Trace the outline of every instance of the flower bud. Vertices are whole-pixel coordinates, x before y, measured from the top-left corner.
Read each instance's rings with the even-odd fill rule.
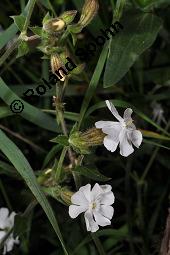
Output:
[[[101,129],[92,128],[83,133],[81,132],[76,132],[70,135],[68,142],[72,145],[74,149],[79,151],[82,154],[87,154],[91,151],[89,151],[89,147],[95,146],[103,144],[103,140],[106,135],[106,134],[103,133]]]
[[[61,81],[64,81],[66,77],[66,73],[65,75],[63,71],[62,73],[62,69],[66,71],[65,68],[65,66],[64,66],[60,57],[58,54],[52,54],[51,57],[51,69],[53,74],[57,76]],[[58,72],[60,73],[58,74],[62,74],[60,75],[64,77],[61,78],[59,77],[60,76],[55,73]]]
[[[43,24],[43,29],[50,34],[52,34],[60,32],[64,29],[66,24],[65,23],[62,19],[56,18],[54,18],[49,20]]]
[[[99,8],[98,0],[86,0],[82,10],[82,13],[79,21],[78,24],[82,26],[80,27],[84,27],[88,25],[92,20],[96,14]]]
[[[77,11],[75,10],[69,10],[71,11],[67,11],[62,14],[59,18],[63,20],[66,24],[67,25],[71,23],[74,19],[77,13]]]
[[[61,199],[68,205],[71,205],[71,198],[74,193],[69,190],[65,188],[62,188],[60,194]]]
[[[88,25],[92,20],[96,14],[99,8],[98,0],[86,0],[86,1],[83,7],[81,16],[79,22],[76,24],[70,25],[68,28],[69,32],[75,34],[80,33],[84,27]],[[75,40],[74,37],[73,39]]]

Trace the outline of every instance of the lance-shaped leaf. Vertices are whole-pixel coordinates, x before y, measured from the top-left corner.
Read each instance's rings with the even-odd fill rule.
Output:
[[[73,171],[77,173],[79,173],[79,174],[94,180],[97,181],[105,182],[111,180],[111,178],[109,178],[101,174],[96,168],[92,168],[81,166],[77,166]]]
[[[134,63],[141,54],[152,45],[155,40],[160,29],[162,23],[160,19],[152,14],[147,13],[143,14],[135,14],[129,13],[121,19],[121,24],[125,27],[120,33],[115,35],[112,39],[104,76],[104,87],[109,87],[120,81],[129,70]]]

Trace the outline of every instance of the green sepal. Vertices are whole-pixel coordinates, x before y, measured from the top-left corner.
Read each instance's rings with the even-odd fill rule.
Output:
[[[43,19],[42,24],[44,24],[50,20],[51,18],[52,20],[52,18],[49,13],[48,11],[47,13]]]
[[[55,138],[49,141],[51,142],[60,144],[64,146],[69,146],[68,137],[63,135],[60,135]]]
[[[26,55],[29,51],[29,47],[27,43],[28,42],[22,41],[19,43],[18,50],[18,52],[16,58],[22,57],[22,56]]]
[[[66,23],[66,25],[70,24],[74,19],[77,13],[77,11],[75,10],[72,10],[64,12],[61,16],[58,17],[61,19]]]

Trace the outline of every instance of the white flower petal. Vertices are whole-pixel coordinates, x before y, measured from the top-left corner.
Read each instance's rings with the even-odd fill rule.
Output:
[[[124,112],[123,119],[126,120],[131,119],[131,116],[133,112],[131,108],[127,108]]]
[[[15,243],[15,239],[13,239],[13,234],[11,234],[8,238],[5,243],[6,247],[6,251],[9,252],[12,250]]]
[[[8,208],[1,208],[0,211],[0,228],[2,229],[6,227],[6,223],[8,218],[9,212]]]
[[[105,217],[111,220],[113,216],[114,212],[114,208],[111,206],[109,206],[101,205],[100,209],[100,213]]]
[[[104,185],[100,185],[101,189],[102,187],[103,192],[108,192],[112,190],[112,186],[110,185],[106,185],[108,184]]]
[[[131,141],[128,140],[128,134],[127,129],[126,129],[122,131],[119,136],[120,142],[120,154],[125,157],[129,156],[130,154],[134,152],[134,151]]]
[[[141,145],[143,137],[142,138],[142,134],[139,130],[135,130],[131,132],[130,138],[133,144],[134,144],[138,149],[140,145]]]
[[[102,192],[103,194],[103,191],[101,187],[97,182],[92,189],[91,193],[92,197],[92,200],[96,200],[97,198],[98,197],[99,197]]]
[[[83,205],[81,206],[86,205],[88,204],[88,202],[86,198],[83,193],[84,192],[78,191],[77,192],[73,194],[71,198],[71,202],[76,205]]]
[[[105,101],[107,106],[116,119],[121,122],[122,120],[123,122],[123,119],[119,114],[114,105],[108,100]]]
[[[87,185],[80,187],[79,191],[81,191],[84,195],[86,199],[90,202],[91,202],[91,186],[92,185],[88,184]]]
[[[85,212],[88,208],[84,206],[82,206],[70,205],[69,208],[69,214],[71,218],[76,218],[77,216],[83,212]]]
[[[119,135],[122,129],[122,126],[120,122],[113,122],[112,125],[112,127],[107,127],[107,126],[102,128],[103,133],[104,133],[112,137],[112,139],[116,142],[118,142],[119,138]]]
[[[112,138],[113,137],[107,136],[105,137],[103,142],[105,147],[106,147],[106,149],[112,152],[114,152],[117,148],[119,142],[115,142]]]
[[[92,212],[88,210],[88,211],[85,212],[84,216],[86,224],[87,231],[96,232],[99,228],[98,224],[94,221],[93,217]]]
[[[6,232],[4,231],[0,231],[0,241],[4,238],[6,234]],[[1,243],[2,242],[0,242],[0,243]]]
[[[103,129],[101,128],[107,127],[112,128],[113,127],[115,122],[111,121],[99,121],[95,123],[95,127],[98,128]]]
[[[100,226],[106,226],[111,224],[111,221],[107,218],[102,215],[98,212],[97,211],[93,211],[94,216],[96,223]]]
[[[8,227],[12,228],[14,224],[14,221],[16,214],[15,212],[12,212],[9,217],[8,220],[9,218],[8,223]]]
[[[115,199],[115,197],[112,191],[110,191],[106,193],[103,193],[102,197],[101,195],[101,200],[100,201],[101,205],[112,205],[114,203]]]

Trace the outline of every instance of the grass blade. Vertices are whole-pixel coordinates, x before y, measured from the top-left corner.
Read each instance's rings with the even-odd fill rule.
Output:
[[[61,233],[56,219],[52,209],[48,201],[37,182],[33,171],[29,163],[18,147],[0,130],[0,148],[2,152],[3,152],[19,173],[21,175],[31,191],[34,195],[42,207],[46,214],[58,237],[65,253],[65,255],[68,255],[67,251],[65,247]]]

